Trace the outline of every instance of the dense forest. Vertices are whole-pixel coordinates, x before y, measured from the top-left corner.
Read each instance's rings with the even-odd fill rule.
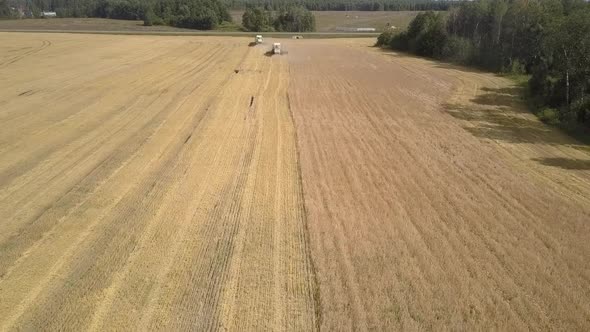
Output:
[[[377,45],[467,65],[472,65],[498,72],[506,72],[531,75],[528,84],[528,99],[541,118],[548,122],[559,123],[568,127],[581,125],[590,128],[590,4],[581,0],[482,0],[474,2],[467,2],[445,13],[426,12],[418,15],[411,23],[406,32],[398,33],[387,32],[378,37]]]
[[[303,7],[299,6],[291,6],[286,8],[275,11],[266,10],[261,7],[247,7],[242,18],[242,24],[245,29],[249,31],[261,31],[259,32],[272,31],[301,32],[309,32],[315,30],[315,19],[312,13]]]

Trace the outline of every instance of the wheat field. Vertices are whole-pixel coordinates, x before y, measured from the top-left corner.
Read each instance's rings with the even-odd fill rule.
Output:
[[[251,47],[249,38],[0,33],[0,330],[108,331],[113,330],[482,330],[589,330],[590,322],[590,149],[539,121],[521,104],[517,87],[502,77],[371,48],[372,39],[280,40],[288,53],[279,57],[267,54],[273,40]]]

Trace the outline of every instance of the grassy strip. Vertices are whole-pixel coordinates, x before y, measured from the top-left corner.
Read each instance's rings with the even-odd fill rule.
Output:
[[[375,38],[379,33],[344,33],[332,32],[328,33],[318,32],[299,33],[287,32],[267,32],[263,33],[251,32],[229,31],[220,31],[216,30],[187,32],[183,31],[111,31],[85,30],[59,30],[49,29],[45,30],[41,29],[0,29],[0,32],[38,33],[63,33],[86,34],[128,35],[147,35],[170,36],[222,36],[245,37],[252,37],[257,34],[261,34],[265,37],[282,38],[291,38],[294,36],[302,36],[308,39],[335,38]]]

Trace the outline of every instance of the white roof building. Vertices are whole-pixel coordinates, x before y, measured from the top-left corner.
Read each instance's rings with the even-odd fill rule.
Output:
[[[49,12],[43,11],[41,14],[42,17],[57,17],[57,13],[55,12]]]

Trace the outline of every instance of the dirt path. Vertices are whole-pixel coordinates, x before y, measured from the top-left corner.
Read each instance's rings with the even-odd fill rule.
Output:
[[[315,328],[314,288],[306,237],[294,131],[287,100],[288,67],[284,59],[263,56],[264,49],[247,48],[249,39],[0,34],[1,58],[0,70],[0,232],[0,329],[101,330],[185,330],[262,328],[309,330]]]
[[[321,327],[326,330],[501,329],[546,329],[587,330],[590,326],[590,244],[587,240],[590,229],[590,156],[585,147],[544,125],[519,107],[514,89],[508,81],[488,74],[467,71],[419,59],[382,52],[369,48],[369,41],[311,41],[290,47],[291,83],[289,94],[296,125],[313,258],[317,269],[321,303]]]

